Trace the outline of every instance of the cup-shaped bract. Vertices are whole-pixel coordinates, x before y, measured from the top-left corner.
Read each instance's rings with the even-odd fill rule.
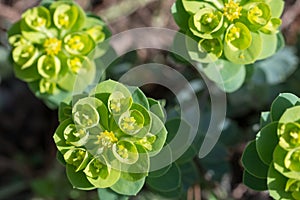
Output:
[[[54,1],[51,3],[45,3],[37,7],[31,8],[24,12],[20,20],[13,25],[8,32],[8,40],[12,47],[12,59],[14,63],[14,68],[16,76],[22,80],[28,82],[31,89],[36,95],[44,100],[49,106],[56,107],[64,98],[71,95],[78,74],[85,76],[91,77],[90,80],[86,80],[86,86],[92,82],[95,75],[95,67],[94,60],[105,53],[108,45],[103,45],[104,40],[109,37],[109,30],[100,18],[86,14],[79,5],[71,1]]]
[[[148,99],[139,88],[126,86],[116,81],[108,80],[99,83],[86,97],[76,98],[68,105],[63,104],[60,108],[60,124],[54,135],[55,142],[59,151],[61,161],[66,164],[67,174],[70,181],[75,188],[83,189],[104,188],[109,188],[121,194],[134,195],[140,190],[149,172],[150,162],[150,158],[159,153],[165,144],[167,133],[163,120],[162,108],[159,102],[152,99]],[[125,182],[130,185],[130,188],[136,188],[129,192],[121,185]],[[82,182],[78,182],[79,178]]]
[[[238,0],[218,0],[214,1],[208,0],[201,1],[193,0],[177,0],[173,6],[172,10],[175,20],[180,28],[180,31],[191,37],[200,45],[199,52],[203,53],[205,52],[212,58],[207,60],[207,56],[194,57],[197,50],[191,47],[187,43],[187,49],[192,59],[204,63],[213,62],[217,59],[224,59],[236,64],[240,64],[244,65],[253,63],[258,60],[268,57],[274,54],[276,50],[268,48],[269,43],[278,43],[278,37],[270,37],[272,41],[265,42],[261,42],[262,38],[280,34],[278,29],[281,24],[280,16],[283,12],[284,2],[281,0],[273,0],[269,1],[261,0],[252,0],[248,1]],[[208,48],[206,43],[200,42],[207,39],[213,41],[220,40],[222,44],[217,46],[218,50],[216,50],[212,47]],[[261,49],[269,49],[267,53]],[[259,35],[253,38],[253,34]]]
[[[257,190],[269,190],[271,196],[275,199],[299,199],[300,195],[299,191],[300,181],[300,105],[299,107],[300,99],[296,96],[289,93],[283,93],[276,98],[272,104],[270,112],[264,114],[261,121],[261,130],[257,135],[256,140],[252,141],[246,148],[243,155],[242,160],[245,169],[244,174],[244,183],[251,188]]]

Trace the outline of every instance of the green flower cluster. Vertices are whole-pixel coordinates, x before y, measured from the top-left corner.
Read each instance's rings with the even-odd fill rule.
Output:
[[[280,17],[282,13],[284,4],[282,0],[242,0],[238,1],[230,0],[177,0],[172,9],[175,20],[182,31],[194,39],[198,42],[198,47],[194,48],[187,44],[187,47],[190,54],[198,53],[197,61],[207,63],[216,61],[218,59],[225,59],[236,64],[250,64],[257,60],[266,58],[274,54],[277,48],[277,38],[278,29],[281,23]]]
[[[161,106],[159,102],[152,99],[146,98],[142,91],[135,87],[125,87],[123,84],[110,80],[99,83],[86,97],[80,97],[78,101],[73,101],[73,106],[62,104],[60,108],[60,124],[55,133],[54,139],[61,156],[61,161],[66,165],[67,175],[70,181],[75,188],[83,189],[104,188],[110,188],[118,193],[126,195],[135,195],[143,186],[150,167],[150,158],[159,153],[163,146],[166,140],[167,132],[163,122],[164,118],[164,114]]]
[[[101,50],[99,44],[103,42],[109,33],[103,21],[96,17],[86,15],[80,6],[70,1],[58,1],[49,4],[45,4],[29,9],[23,13],[21,20],[14,24],[8,32],[9,42],[12,47],[12,57],[14,64],[15,75],[19,78],[30,83],[31,89],[39,95],[49,96],[58,94],[63,91],[72,91],[77,74],[86,74],[87,79],[86,82],[91,82],[96,69],[93,60],[105,52]]]
[[[242,162],[245,168],[244,175],[244,183],[251,188],[257,190],[269,190],[271,196],[275,199],[287,200],[300,199],[300,105],[300,100],[296,95],[285,93],[278,96],[274,101],[271,108],[271,111],[262,115],[262,127],[255,140],[248,144],[245,150],[242,158]]]

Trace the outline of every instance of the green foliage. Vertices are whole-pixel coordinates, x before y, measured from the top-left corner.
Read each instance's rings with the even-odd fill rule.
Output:
[[[300,99],[296,96],[289,93],[282,93],[272,102],[271,110],[268,118],[268,113],[265,113],[262,117],[261,129],[254,140],[248,144],[243,154],[242,162],[245,169],[244,174],[244,183],[249,187],[256,190],[269,190],[271,196],[275,199],[299,199],[299,186],[300,176],[299,157],[300,153],[299,149],[300,145],[300,105],[299,107]]]
[[[55,107],[65,100],[69,97],[73,89],[76,78],[79,74],[85,78],[85,85],[83,89],[94,80],[96,68],[94,59],[102,55],[105,51],[104,41],[110,34],[107,28],[102,20],[94,16],[86,15],[80,6],[72,1],[44,1],[41,5],[30,9],[23,13],[22,18],[12,26],[8,32],[8,40],[12,47],[11,53],[14,66],[15,75],[22,80],[29,83],[31,89],[37,97],[42,98],[50,107]]]
[[[277,52],[282,41],[281,34],[278,29],[282,22],[278,17],[282,14],[284,2],[282,0],[278,1],[250,0],[252,1],[235,1],[231,0],[227,1],[207,0],[203,1],[187,0],[177,0],[174,4],[171,10],[175,21],[178,25],[181,31],[187,35],[185,43],[188,53],[192,60],[202,63],[210,63],[209,67],[203,67],[202,70],[210,79],[217,83],[220,88],[227,92],[232,92],[241,87],[245,80],[245,65],[252,64],[259,60],[265,59],[273,55]],[[244,70],[233,70],[230,68],[238,68]],[[223,77],[224,72],[229,74],[225,77]]]
[[[159,153],[165,143],[167,135],[167,131],[161,119],[164,117],[160,104],[156,101],[145,96],[142,91],[135,87],[128,87],[112,80],[108,80],[100,83],[86,97],[76,98],[69,104],[62,103],[60,110],[60,124],[54,135],[54,140],[61,155],[60,159],[66,166],[67,175],[72,185],[76,188],[86,190],[97,188],[109,188],[113,191],[119,194],[128,196],[135,195],[140,191],[144,184],[145,178],[148,174],[150,163],[150,158]],[[99,194],[106,196],[111,194],[110,190],[99,190]],[[148,105],[156,105],[156,108],[151,110]]]

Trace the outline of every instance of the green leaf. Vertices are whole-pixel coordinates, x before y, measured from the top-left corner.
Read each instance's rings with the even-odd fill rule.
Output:
[[[296,179],[300,180],[300,172],[294,171],[290,171],[290,170],[286,168],[285,163],[285,158],[287,157],[288,151],[284,150],[283,148],[278,145],[277,146],[274,151],[273,156],[274,168],[279,172],[286,177],[294,179]]]
[[[260,158],[266,165],[270,165],[272,163],[273,157],[273,153],[279,141],[277,134],[277,132],[278,122],[273,122],[262,128],[260,132],[257,134],[256,139],[256,149]]]
[[[168,172],[161,176],[157,178],[151,177],[147,177],[147,179],[146,184],[152,189],[156,191],[163,192],[173,191],[174,190],[180,187],[181,183],[181,175],[180,170],[176,163],[173,163],[171,167],[168,171]]]
[[[277,49],[277,45],[278,39],[276,34],[268,34],[260,33],[260,36],[262,40],[262,49],[261,53],[257,59],[259,60],[264,59],[265,59],[271,56],[275,53]]]
[[[91,160],[84,170],[85,173],[89,182],[97,188],[106,188],[111,186],[117,182],[120,177],[121,173],[119,170],[112,168],[108,164],[107,162],[103,160],[99,161],[95,161],[100,158],[93,158],[95,159]],[[89,176],[97,164],[99,165],[100,164],[101,166],[98,177],[91,177]],[[96,162],[100,162],[100,163],[98,163]],[[102,163],[102,162],[104,162],[106,163]]]
[[[128,181],[122,178],[121,178],[110,188],[114,191],[120,194],[125,195],[131,196],[132,195],[137,195],[137,194],[142,188],[145,182],[145,178],[139,180],[134,182]]]
[[[222,59],[221,59],[213,63],[211,63],[201,69],[209,79],[215,82],[222,89],[227,92],[232,92],[240,88],[244,81],[246,76],[246,70],[244,65],[236,64],[230,62]],[[198,67],[202,67],[199,64]]]
[[[98,94],[106,93],[111,94],[115,92],[120,92],[126,97],[131,97],[131,94],[129,90],[122,84],[116,81],[112,80],[108,80],[103,82],[102,82],[96,86],[96,87],[91,90],[90,95],[90,96]]]
[[[167,135],[167,131],[164,124],[163,123],[156,115],[151,112],[150,113],[152,120],[152,125],[150,130],[150,134],[151,132],[156,137],[154,142],[152,145],[152,150],[149,151],[149,154],[151,157],[156,155],[160,152],[164,145],[166,141]]]
[[[262,128],[271,122],[271,118],[269,110],[268,112],[263,112],[261,113],[260,124],[261,129]]]
[[[76,172],[76,168],[74,166],[67,164],[66,166],[66,170],[67,176],[69,180],[75,189],[76,188],[82,190],[90,190],[96,188],[87,180],[86,176],[83,171],[80,171]]]
[[[21,69],[21,66],[14,64],[14,73],[16,77],[27,82],[31,82],[37,80],[41,78],[38,72],[36,67],[32,66],[33,67],[29,67],[25,69]]]
[[[294,106],[296,107],[289,108],[284,112],[279,121],[280,125],[282,122],[283,124],[291,122],[299,122],[300,120],[300,106]],[[300,102],[296,102],[297,104]]]
[[[155,171],[151,171],[148,176],[148,177],[157,178],[162,176],[168,172],[172,165],[173,164],[171,164],[167,165],[168,166],[162,168]]]
[[[70,144],[66,144],[66,141],[64,137],[64,131],[66,127],[70,124],[74,124],[73,123],[72,119],[66,119],[65,121],[61,122],[57,129],[56,130],[53,137],[56,145],[59,151],[63,154],[69,149],[72,147]]]
[[[99,200],[128,200],[129,198],[128,196],[120,195],[116,193],[110,189],[106,188],[105,189],[103,188],[98,188],[97,190],[98,192]]]
[[[280,118],[280,123],[284,123],[298,121],[293,117],[295,117],[298,115],[297,120],[298,119],[300,119],[300,112],[299,115],[297,114],[297,108],[294,108],[290,111],[285,114],[285,116],[282,116],[288,108],[290,108],[294,106],[299,100],[299,99],[296,95],[289,93],[281,93],[273,102],[271,106],[271,117],[272,121],[278,121]]]
[[[58,110],[59,122],[62,123],[63,121],[72,117],[72,107],[71,105],[64,102],[62,102],[59,107]]]
[[[285,192],[286,184],[286,183],[288,179],[281,174],[276,170],[272,164],[271,164],[269,169],[267,182],[270,195],[272,197],[275,199],[285,200],[289,200],[293,199],[291,193],[289,193]]]
[[[158,117],[159,117],[162,122],[166,121],[165,120],[165,114],[161,104],[160,101],[150,98],[148,98],[149,105],[150,109],[150,111],[156,115]]]
[[[245,168],[249,173],[258,178],[265,178],[267,177],[268,169],[268,165],[265,165],[260,158],[256,149],[256,143],[254,139],[253,141],[248,144],[242,156],[242,163]]]
[[[242,49],[234,48],[227,42],[224,43],[224,53],[227,59],[232,62],[238,64],[250,64],[255,62],[261,53],[262,49],[262,41],[261,36],[257,33],[251,32],[252,40],[252,41],[249,47],[245,49]]]
[[[271,13],[272,17],[277,17],[277,18],[281,17],[282,13],[284,9],[284,1],[282,0],[268,0],[268,5],[269,5],[271,9]]]
[[[193,60],[203,63],[211,63],[217,60],[219,55],[217,55],[213,52],[206,52],[208,51],[203,48],[200,48],[199,47],[199,43],[201,39],[194,36],[191,36],[192,33],[188,32],[186,33],[185,42],[189,57]],[[210,44],[208,43],[212,40],[206,40],[205,44],[206,43]],[[213,39],[214,43],[215,41],[215,40],[219,41],[218,39]],[[220,49],[221,45],[223,44],[219,44],[220,46],[217,48]],[[201,47],[201,44],[200,46]]]
[[[202,8],[208,7],[209,8],[214,8],[213,6],[208,3],[202,2],[195,0],[181,0],[186,11],[191,14],[194,14]]]
[[[263,191],[268,189],[267,185],[267,181],[266,177],[265,179],[258,178],[252,175],[245,170],[243,174],[243,183],[250,188],[257,191]]]
[[[183,5],[182,0],[177,0],[173,5],[171,8],[171,11],[174,19],[176,23],[180,28],[180,29],[185,31],[188,30],[188,20],[190,16],[184,9]]]
[[[131,86],[127,86],[128,90],[132,93],[132,96],[133,102],[139,104],[143,106],[148,110],[149,110],[149,105],[148,100],[144,93],[137,87]]]

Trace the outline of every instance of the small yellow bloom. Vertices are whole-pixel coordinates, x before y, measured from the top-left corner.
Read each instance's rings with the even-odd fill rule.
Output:
[[[84,44],[81,40],[80,36],[76,36],[78,35],[74,36],[68,40],[67,44],[71,49],[76,51],[80,51],[84,48]]]
[[[242,8],[243,7],[239,6],[239,3],[235,3],[233,0],[229,0],[229,2],[227,3],[225,3],[225,7],[223,8],[224,14],[225,17],[230,21],[232,21],[239,18],[241,16],[241,12]]]
[[[45,40],[44,45],[43,45],[48,56],[49,55],[56,55],[61,51],[61,47],[62,43],[60,39],[59,41],[57,38],[49,38]]]
[[[97,140],[95,144],[100,144],[104,147],[107,147],[108,148],[112,146],[112,144],[117,142],[118,140],[115,136],[113,132],[112,131],[108,132],[106,129],[103,133],[102,131],[98,136],[97,134]]]

